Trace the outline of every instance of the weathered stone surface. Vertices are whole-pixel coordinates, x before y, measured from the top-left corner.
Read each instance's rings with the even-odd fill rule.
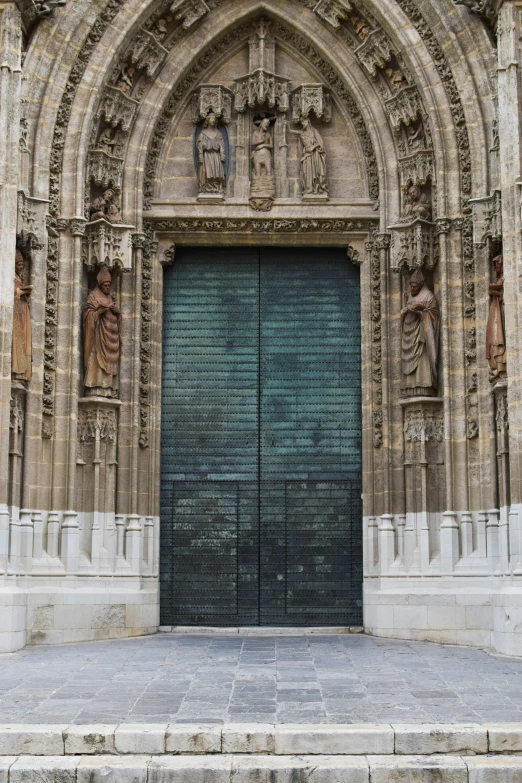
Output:
[[[116,753],[115,742],[115,733],[117,726],[113,725],[94,724],[92,725],[83,724],[78,726],[69,726],[63,734],[65,746],[65,754],[76,755],[107,754]]]
[[[36,757],[24,756],[18,758],[9,770],[9,780],[13,783],[76,783],[76,771],[80,762],[80,758],[68,757],[58,757],[50,755],[51,756],[34,756]]]
[[[275,733],[275,753],[297,755],[302,753],[311,754],[341,754],[345,755],[362,754],[389,754],[394,752],[394,732],[390,726],[366,724],[356,725],[316,725],[310,726],[297,724],[292,726],[288,725],[276,726]]]
[[[496,724],[487,724],[487,728],[489,741],[489,751],[493,753],[518,753],[522,752],[522,725],[519,723],[500,723]]]
[[[304,783],[369,783],[369,774],[367,760],[361,757],[354,757],[302,756],[298,757],[288,756],[283,757],[273,756],[242,757],[232,757],[232,771],[229,783],[271,783],[275,781],[279,783],[293,783],[297,780]]]
[[[0,727],[0,755],[10,756],[27,754],[32,755],[45,755],[56,756],[64,754],[64,747],[63,732],[67,729],[67,725],[21,725],[13,725]]]
[[[488,756],[490,757],[470,758],[463,759],[467,765],[469,776],[469,783],[518,783],[522,778],[522,758],[518,757],[502,756]]]
[[[407,725],[393,724],[395,735],[395,753],[409,755],[446,753],[471,755],[475,753],[479,754],[488,753],[488,737],[486,727],[477,724],[468,726],[459,724],[437,725],[422,724],[418,725]]]
[[[227,724],[222,727],[222,753],[275,753],[275,735],[276,729],[273,724],[256,724],[241,723],[237,724]]]
[[[115,747],[118,753],[127,753],[160,754],[165,752],[165,739],[167,728],[167,724],[122,724],[115,730]]]
[[[395,757],[368,757],[371,783],[390,783],[397,781],[408,781],[408,783],[468,783],[468,774],[466,765],[463,760],[457,757],[448,757],[433,755],[425,758],[405,757],[401,758]]]
[[[77,783],[147,783],[147,771],[151,758],[146,756],[128,756],[122,757],[106,756],[81,757],[77,769]]]
[[[148,783],[211,783],[230,783],[232,760],[230,756],[210,756],[206,757],[174,756],[173,757],[153,758],[149,765],[148,776]]]
[[[220,726],[180,724],[172,724],[167,727],[166,734],[165,745],[167,753],[185,754],[196,753],[219,753],[222,749],[222,731]],[[223,752],[245,752],[243,751],[231,751],[223,747]]]

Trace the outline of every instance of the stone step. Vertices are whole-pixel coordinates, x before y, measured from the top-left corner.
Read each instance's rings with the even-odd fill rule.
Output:
[[[0,725],[0,756],[53,756],[146,754],[151,755],[176,754],[180,755],[257,754],[279,756],[313,755],[366,756],[422,756],[432,754],[466,756],[494,754],[522,754],[522,723],[488,724],[249,724],[200,725],[192,724],[125,724],[116,725],[19,724]]]
[[[311,755],[293,756],[220,754],[216,755],[168,755],[36,756],[0,757],[0,783],[396,783],[400,781],[407,783],[520,783],[522,779],[522,756],[497,755],[483,756],[436,755],[430,756],[346,756]]]

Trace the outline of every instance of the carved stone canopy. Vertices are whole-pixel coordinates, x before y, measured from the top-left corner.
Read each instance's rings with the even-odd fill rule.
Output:
[[[247,75],[236,80],[234,107],[237,112],[244,112],[248,106],[252,108],[266,104],[271,108],[275,108],[279,111],[284,112],[288,111],[290,105],[289,98],[289,81],[263,69],[259,69],[255,72]]]
[[[418,218],[408,223],[402,223],[388,227],[392,232],[392,244],[391,267],[395,272],[404,267],[410,271],[420,268],[434,269],[438,262],[438,245],[436,237],[435,227],[431,222]]]
[[[294,90],[292,94],[292,121],[297,122],[308,117],[313,112],[317,118],[330,122],[332,114],[332,102],[330,93],[321,83],[308,83],[301,85]]]
[[[131,125],[138,106],[138,101],[125,95],[118,87],[107,86],[105,92],[101,109],[101,113],[109,124],[114,128],[120,125],[122,129],[126,134],[130,129]]]
[[[421,114],[421,101],[416,86],[409,86],[401,89],[396,95],[385,102],[385,110],[389,117],[392,126],[395,132],[399,132],[402,124],[407,126],[414,122]]]
[[[113,187],[116,191],[121,191],[123,172],[123,159],[111,155],[100,149],[90,149],[88,159],[88,180],[98,186],[105,188]]]
[[[182,25],[185,30],[189,29],[208,13],[209,9],[204,0],[174,0],[171,6],[171,11],[175,14],[175,18],[182,21]]]
[[[233,92],[222,85],[210,84],[203,84],[194,92],[192,105],[193,113],[193,121],[197,124],[206,118],[210,112],[214,114],[225,123],[229,123],[231,119]]]
[[[130,61],[138,70],[143,70],[150,79],[155,75],[168,52],[161,44],[153,34],[145,30],[141,30],[128,52]]]
[[[128,271],[132,268],[132,257],[131,236],[134,226],[119,224],[112,224],[102,218],[85,225],[85,232],[82,243],[82,260],[88,270],[92,271],[101,267],[106,267],[110,270],[117,269]]]
[[[391,60],[395,52],[387,34],[380,28],[371,32],[363,43],[355,50],[355,54],[366,70],[372,77],[376,77],[379,69],[383,69]]]
[[[410,183],[419,186],[426,185],[428,181],[435,183],[435,170],[432,150],[419,150],[413,154],[399,160],[398,165],[402,187],[405,188]]]
[[[352,3],[348,0],[319,0],[314,10],[320,17],[335,29],[339,28],[342,21],[348,18],[348,13],[352,11],[353,9]]]

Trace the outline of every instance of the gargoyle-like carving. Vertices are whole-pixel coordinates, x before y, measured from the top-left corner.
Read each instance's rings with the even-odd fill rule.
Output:
[[[385,110],[389,117],[393,129],[396,133],[400,132],[401,124],[407,126],[414,122],[421,114],[421,100],[416,86],[409,86],[402,89],[393,97],[385,102]]]
[[[307,117],[313,112],[317,118],[330,122],[332,114],[332,106],[331,93],[322,84],[310,83],[306,83],[301,85],[292,92],[292,118],[294,122],[298,122]]]
[[[177,20],[182,20],[182,25],[185,30],[189,29],[208,13],[209,9],[204,0],[174,0],[171,6],[171,11],[174,13]]]
[[[314,10],[320,17],[335,29],[339,28],[341,24],[341,21],[348,19],[349,13],[353,10],[353,6],[349,0],[319,0]]]

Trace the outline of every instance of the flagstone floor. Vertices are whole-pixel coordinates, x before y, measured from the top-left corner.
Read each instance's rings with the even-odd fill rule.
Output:
[[[153,723],[176,722],[218,723],[227,722],[310,723],[384,722],[388,723],[522,721],[522,659],[496,658],[481,650],[417,642],[392,641],[357,635],[269,636],[162,634],[145,638],[42,647],[30,647],[14,654],[0,655],[0,723]]]

